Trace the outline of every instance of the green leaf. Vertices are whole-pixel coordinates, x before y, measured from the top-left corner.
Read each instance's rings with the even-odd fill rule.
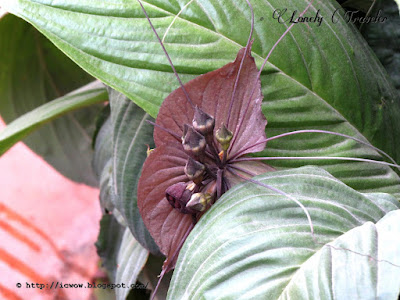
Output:
[[[393,0],[377,0],[371,13],[371,16],[381,15],[382,17],[386,17],[385,22],[365,24],[362,31],[364,37],[388,72],[397,90],[400,95],[400,55],[399,51],[400,45],[400,19],[399,8]]]
[[[0,19],[0,114],[7,123],[33,110],[51,100],[56,99],[90,82],[94,79],[76,65],[50,42],[29,24],[11,14],[7,14]],[[95,186],[97,183],[90,165],[93,153],[91,147],[91,137],[94,128],[93,121],[100,109],[101,105],[92,106],[77,110],[47,124],[26,138],[24,142],[34,151],[41,156],[56,169],[64,175],[76,181]],[[55,102],[57,105],[64,104],[66,109],[69,105],[78,109],[81,104],[87,105],[102,99],[95,97],[105,96],[103,91],[97,90],[87,91],[88,98],[84,100],[84,94],[80,94],[81,100],[76,102],[67,103],[62,100]],[[39,116],[29,115],[31,122],[40,122]],[[29,126],[24,120],[23,135]],[[53,108],[50,103],[45,109]],[[42,114],[51,112],[39,110]],[[47,118],[51,119],[53,115],[48,114]],[[38,123],[31,124],[35,127]]]
[[[141,246],[139,242],[136,241],[128,228],[126,228],[123,236],[117,258],[117,266],[115,282],[116,284],[120,283],[124,283],[128,286],[132,286],[136,283],[137,277],[140,272],[145,264],[147,260],[149,253],[146,249]],[[116,300],[125,300],[130,290],[129,288],[116,288]]]
[[[42,125],[58,117],[74,110],[107,100],[107,94],[103,85],[99,82],[95,82],[76,92],[46,103],[12,121],[4,130],[0,132],[0,155],[3,154],[17,142],[21,140],[33,131]]]
[[[112,132],[113,128],[110,116],[108,119],[104,122],[99,130],[95,140],[94,151],[93,164],[93,168],[99,182],[100,192],[100,204],[103,212],[114,212],[114,206],[112,195],[112,154],[113,150],[112,143]]]
[[[115,288],[116,298],[118,300],[124,300],[128,294],[132,285],[136,283],[137,277],[147,260],[149,252],[136,241],[128,228],[121,226],[115,218],[111,215],[104,215],[100,223],[101,227],[98,239],[96,243],[97,251],[102,260],[104,266],[108,272],[112,283],[117,284],[124,284],[126,287]]]
[[[113,138],[112,157],[112,191],[116,208],[121,212],[134,236],[144,247],[154,254],[160,254],[159,250],[144,224],[137,205],[137,185],[143,163],[146,157],[147,145],[153,146],[153,128],[147,121],[152,119],[149,115],[122,94],[114,90],[109,89]]]
[[[310,214],[314,226],[315,240],[311,234],[308,222],[303,210],[293,201],[264,187],[248,182],[237,186],[230,190],[203,216],[190,234],[181,250],[168,294],[168,299],[278,299],[397,299],[400,286],[400,240],[394,238],[400,234],[400,205],[391,195],[378,193],[362,194],[348,187],[325,171],[314,167],[304,167],[298,169],[269,173],[255,178],[260,181],[287,193],[302,203]]]
[[[160,257],[155,256],[150,253],[146,264],[139,275],[137,279],[144,283],[149,283],[148,288],[154,291],[159,279],[158,277],[161,272],[162,266],[165,259]],[[167,296],[168,289],[170,285],[170,281],[172,276],[172,272],[168,272],[163,278],[158,288],[156,295],[154,296],[154,300],[165,300]]]
[[[102,265],[106,269],[111,280],[114,281],[116,276],[117,262],[117,257],[123,234],[125,229],[119,223],[113,215],[104,215],[100,221],[100,229],[98,238],[95,245],[96,245],[97,253],[102,260]]]
[[[341,4],[344,7],[348,7],[360,10],[364,12],[365,13],[367,13],[371,6],[373,5],[374,1],[375,0],[348,0]]]
[[[264,96],[263,111],[269,122],[266,130],[269,136],[297,129],[324,129],[351,135],[367,141],[391,154],[396,160],[400,161],[400,101],[383,68],[355,27],[339,17],[337,23],[332,23],[331,16],[340,6],[333,0],[316,1],[307,15],[313,16],[318,8],[324,19],[320,27],[313,23],[296,25],[282,41],[270,58],[261,78]],[[155,118],[161,102],[178,84],[164,55],[137,2],[120,0],[105,3],[99,0],[76,1],[64,0],[58,1],[6,0],[3,7],[30,22],[85,70],[127,96]],[[184,83],[200,74],[216,69],[233,60],[238,50],[246,44],[250,27],[250,11],[245,1],[194,1],[186,7],[172,25],[165,39],[165,45]],[[378,154],[363,146],[336,137],[317,134],[312,134],[272,141],[262,155],[270,156],[305,156],[326,155],[382,159]],[[396,193],[400,199],[399,177],[389,168],[365,163],[340,163],[336,161],[313,161],[347,184],[361,191],[376,191]],[[275,8],[287,8],[289,13],[295,10],[303,10],[309,2],[304,0],[251,0],[256,16],[253,51],[258,66],[288,25],[279,23],[271,17]],[[144,4],[158,32],[162,37],[188,0],[172,1],[148,1]],[[309,161],[270,162],[278,168],[294,167],[309,164]]]

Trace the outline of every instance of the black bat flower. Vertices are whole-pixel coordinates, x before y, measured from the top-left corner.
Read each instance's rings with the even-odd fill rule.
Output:
[[[251,55],[249,46],[240,50],[235,61],[217,70],[200,76],[174,91],[164,101],[157,116],[154,133],[155,150],[151,152],[144,164],[138,187],[138,205],[145,224],[161,250],[168,257],[164,268],[173,269],[180,247],[193,226],[200,217],[224,192],[243,179],[239,176],[257,175],[274,169],[261,162],[236,160],[248,153],[264,150],[266,142],[265,127],[267,123],[261,109],[262,97],[260,81],[257,77],[258,71]],[[256,83],[255,93],[251,88]]]
[[[251,38],[254,26],[254,15],[250,3],[246,0],[252,12],[252,24],[247,46],[239,51],[235,61],[216,70],[200,76],[183,85],[165,49],[146,12],[142,6],[143,11],[160,43],[181,86],[167,97],[161,106],[155,123],[154,138],[156,148],[151,151],[144,164],[138,186],[138,206],[145,224],[163,254],[167,255],[159,282],[164,274],[174,268],[178,254],[186,238],[200,217],[228,190],[234,185],[244,180],[263,186],[296,202],[303,210],[309,222],[312,235],[313,229],[310,215],[305,207],[296,199],[280,190],[257,181],[250,177],[275,170],[260,161],[271,159],[331,159],[370,162],[400,168],[389,155],[365,141],[340,133],[316,129],[298,130],[266,138],[265,129],[267,121],[262,112],[262,96],[260,80],[261,71],[274,49],[295,24],[291,24],[273,46],[258,71],[251,53]],[[268,141],[291,135],[304,133],[316,133],[329,134],[351,139],[376,151],[392,161],[390,163],[361,158],[339,157],[261,157],[246,158],[242,156],[264,150]],[[304,15],[313,2],[311,0],[300,16]]]

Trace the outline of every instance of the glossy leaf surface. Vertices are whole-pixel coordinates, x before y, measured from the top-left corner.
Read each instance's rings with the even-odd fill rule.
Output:
[[[0,113],[5,122],[8,123],[48,102],[61,97],[93,81],[93,78],[86,73],[29,24],[11,14],[7,14],[0,19]],[[91,163],[93,152],[91,145],[94,121],[102,106],[98,105],[88,107],[77,110],[47,124],[24,139],[25,144],[42,157],[59,172],[73,180],[97,187],[97,181],[91,169]],[[18,128],[24,131],[28,127],[33,130],[43,116],[44,111],[40,110],[30,114],[30,120],[24,120],[24,128]],[[71,103],[63,102],[66,106],[79,108],[79,101],[74,103],[70,98]],[[54,117],[48,114],[53,107],[45,106],[48,120]],[[103,91],[98,90],[99,95],[103,95],[103,101],[107,100]],[[86,99],[87,105],[91,102]]]
[[[261,77],[262,90],[264,95],[263,112],[268,120],[267,135],[270,136],[292,130],[315,128],[340,132],[361,138],[386,151],[398,161],[400,157],[398,145],[400,141],[400,101],[384,70],[356,29],[339,16],[337,23],[332,22],[331,17],[339,5],[333,0],[316,1],[307,14],[313,17],[318,9],[324,18],[322,24],[297,24],[283,40],[272,55]],[[9,0],[3,2],[5,8],[32,23],[85,70],[125,94],[154,117],[162,101],[178,84],[152,31],[137,2],[115,1],[106,5],[103,1],[51,1]],[[158,31],[162,37],[173,21],[164,41],[174,63],[183,80],[187,81],[200,74],[214,70],[233,60],[238,50],[246,44],[250,25],[250,12],[245,1],[194,1],[183,10],[174,22],[175,17],[189,1],[151,1],[144,4]],[[323,155],[372,158],[379,159],[379,155],[355,143],[331,136],[312,134],[277,140],[270,143],[262,155],[271,156],[308,156]],[[400,194],[399,177],[388,168],[364,163],[339,163],[335,161],[312,162],[324,167],[336,177],[360,191],[380,191]],[[306,8],[308,1],[254,0],[253,4],[256,15],[253,54],[258,65],[289,24],[281,24],[271,17],[275,9],[288,8],[288,13]],[[273,162],[274,166],[285,168],[309,164],[309,160],[308,161]]]
[[[264,299],[267,294],[269,299],[366,299],[377,297],[396,299],[400,286],[400,262],[399,258],[400,242],[393,237],[398,236],[400,229],[399,223],[400,205],[391,195],[378,193],[362,194],[348,187],[321,169],[313,167],[305,167],[297,169],[270,173],[256,177],[259,181],[284,191],[302,203],[310,213],[314,228],[315,235],[313,240],[307,219],[302,209],[295,203],[286,197],[250,182],[236,186],[221,198],[203,217],[188,237],[178,259],[167,299],[213,299],[217,298],[238,299]]]

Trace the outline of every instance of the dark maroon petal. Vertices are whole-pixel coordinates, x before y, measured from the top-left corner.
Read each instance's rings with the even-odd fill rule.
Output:
[[[235,153],[241,149],[261,141],[266,138],[265,129],[267,122],[261,110],[262,95],[260,82],[256,79],[258,71],[253,58],[249,54],[245,57],[238,83],[228,129],[234,133],[234,134],[241,119],[244,118],[242,126],[231,152]],[[189,94],[194,104],[210,115],[215,118],[215,126],[214,131],[218,130],[222,125],[227,123],[227,116],[236,77],[245,49],[244,47],[239,52],[235,61],[226,65],[219,69],[200,76],[186,83],[185,87]],[[192,123],[194,113],[194,109],[188,102],[180,87],[169,95],[164,101],[160,108],[156,123],[161,126],[169,129],[182,136],[183,125]],[[156,127],[154,133],[154,139],[157,147],[165,143],[180,143],[168,133]],[[244,153],[257,152],[265,149],[265,143],[252,148]],[[254,84],[258,84],[251,100],[249,98]],[[250,104],[245,116],[243,115],[249,102]]]
[[[180,182],[187,182],[188,180],[184,172],[184,168],[187,161],[188,157],[181,147],[169,144],[165,144],[158,147],[152,152],[146,160],[143,166],[143,170],[138,185],[138,206],[144,222],[147,228],[162,252],[168,257],[177,251],[182,238],[187,230],[192,225],[192,219],[191,215],[181,213],[172,207],[164,195],[168,187]]]
[[[259,161],[243,161],[241,162],[237,162],[231,165],[234,171],[239,174],[248,178],[268,172],[275,171],[276,169],[266,164]],[[235,185],[240,182],[245,181],[244,180],[234,175],[229,172],[226,172],[225,174],[231,185]]]

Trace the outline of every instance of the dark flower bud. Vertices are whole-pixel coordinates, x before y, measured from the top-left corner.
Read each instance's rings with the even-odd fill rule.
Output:
[[[228,130],[224,124],[221,125],[223,126],[219,129],[217,131],[215,135],[215,136],[217,140],[221,145],[223,150],[225,151],[229,148],[230,142],[231,141],[233,136],[232,132]]]
[[[205,170],[205,166],[201,163],[189,157],[188,161],[185,166],[185,173],[187,176],[189,180],[191,180],[197,184],[201,183],[204,177]]]
[[[195,109],[194,117],[192,123],[194,128],[199,132],[205,136],[206,136],[212,133],[214,129],[215,125],[215,119],[211,116],[196,106]]]
[[[189,188],[189,185],[183,182],[179,182],[167,188],[165,194],[166,192],[166,198],[172,207],[179,210],[180,212],[185,213],[190,213],[185,209],[187,203],[190,199],[193,193],[193,191]]]
[[[208,203],[208,198],[206,194],[202,193],[196,193],[192,195],[189,201],[186,206],[188,210],[190,210],[194,212],[201,212],[205,210]]]
[[[198,155],[203,154],[206,146],[206,141],[203,135],[198,132],[192,127],[186,124],[185,124],[183,132],[184,134],[182,140],[183,147],[185,151]]]

